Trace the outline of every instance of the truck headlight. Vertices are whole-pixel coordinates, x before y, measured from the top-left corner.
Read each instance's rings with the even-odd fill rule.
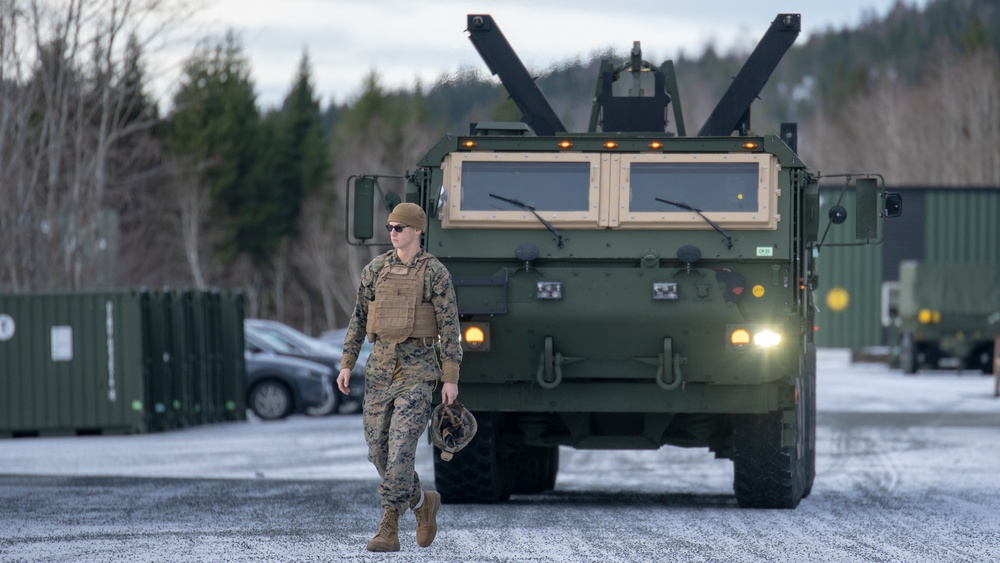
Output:
[[[767,348],[777,346],[781,341],[781,335],[773,331],[765,329],[754,334],[753,340],[755,345]]]
[[[728,325],[727,330],[728,339],[726,344],[729,351],[756,349],[767,349],[774,348],[780,345],[782,338],[782,334],[766,326]]]
[[[941,315],[939,311],[934,311],[927,309],[921,309],[918,313],[918,322],[922,324],[940,323]]]

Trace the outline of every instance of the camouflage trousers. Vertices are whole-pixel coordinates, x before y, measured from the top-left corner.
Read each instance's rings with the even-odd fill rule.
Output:
[[[431,410],[432,392],[435,386],[435,381],[411,381],[398,376],[387,385],[372,382],[366,387],[363,411],[363,421],[365,436],[368,447],[368,458],[375,466],[382,480],[378,488],[384,508],[396,508],[399,514],[404,514],[413,500],[419,499],[421,488],[419,477],[415,469],[415,454],[419,438],[426,429]]]

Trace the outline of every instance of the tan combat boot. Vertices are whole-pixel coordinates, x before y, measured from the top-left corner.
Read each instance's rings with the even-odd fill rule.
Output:
[[[435,491],[425,491],[423,504],[420,507],[413,510],[417,522],[416,531],[417,544],[421,547],[428,547],[433,541],[436,535],[437,529],[436,516],[441,502],[439,493]]]
[[[400,546],[398,536],[398,520],[399,514],[397,510],[393,508],[385,508],[377,534],[368,543],[366,548],[370,551],[377,552],[400,551]]]

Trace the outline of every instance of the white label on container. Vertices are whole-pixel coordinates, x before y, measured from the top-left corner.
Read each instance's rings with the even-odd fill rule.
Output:
[[[107,340],[108,362],[108,398],[110,402],[115,402],[117,398],[117,394],[115,374],[115,357],[114,334],[113,302],[109,300],[106,303],[106,320]]]
[[[51,355],[52,361],[73,361],[73,331],[71,326],[51,326]]]
[[[773,247],[757,247],[757,256],[773,256]]]

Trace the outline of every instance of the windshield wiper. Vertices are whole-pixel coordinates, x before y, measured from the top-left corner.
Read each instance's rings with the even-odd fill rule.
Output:
[[[726,238],[727,248],[731,249],[733,244],[731,235],[729,234],[713,221],[704,215],[702,211],[698,209],[681,202],[675,202],[656,197],[655,200],[661,202],[686,210],[694,212],[700,216],[718,232]]]
[[[516,199],[506,198],[489,192],[489,196],[503,201],[520,208],[526,211],[530,211],[551,233],[557,237],[557,244],[559,248],[563,248],[563,238],[559,231],[554,226],[548,222],[537,213],[534,207],[528,205]]]

